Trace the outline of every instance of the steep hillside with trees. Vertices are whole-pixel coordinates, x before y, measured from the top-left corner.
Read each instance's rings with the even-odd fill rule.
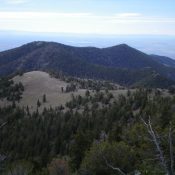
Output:
[[[170,97],[163,97],[160,90],[141,89],[133,92],[128,91],[127,96],[122,95],[115,101],[108,91],[104,92],[96,92],[93,96],[87,92],[85,97],[73,97],[71,101],[67,104],[69,108],[68,112],[63,112],[62,109],[46,109],[41,115],[37,111],[29,114],[24,108],[22,109],[9,107],[0,109],[0,141],[0,153],[3,163],[3,168],[1,162],[1,173],[8,174],[13,174],[19,171],[19,174],[46,175],[53,175],[58,174],[67,175],[71,174],[82,175],[100,175],[127,174],[140,173],[144,175],[155,175],[173,174],[175,170],[173,161],[174,159],[174,130],[175,118],[174,114],[175,98],[173,95]],[[82,112],[78,112],[82,105],[84,107]],[[103,109],[99,103],[103,104]]]
[[[166,66],[156,61],[149,55],[143,53],[126,45],[120,45],[108,48],[101,49],[88,47],[84,48],[72,47],[61,44],[49,42],[34,42],[25,45],[18,48],[6,51],[0,53],[0,76],[35,70],[53,71],[56,73],[62,72],[67,75],[75,76],[83,78],[89,78],[107,80],[113,81],[126,86],[131,86],[137,84],[142,85],[142,83],[152,86],[152,81],[159,82],[153,84],[157,87],[165,87],[174,84],[175,78],[175,68]],[[166,85],[164,86],[160,85],[160,84]],[[162,84],[160,81],[161,78]]]

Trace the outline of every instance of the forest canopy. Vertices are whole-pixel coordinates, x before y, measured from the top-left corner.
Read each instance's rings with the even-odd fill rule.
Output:
[[[10,170],[15,171],[25,169],[26,174],[67,174],[92,175],[133,174],[137,172],[143,174],[163,174],[174,171],[174,162],[172,162],[172,157],[174,153],[174,146],[170,143],[170,139],[174,143],[174,133],[173,135],[175,120],[175,96],[170,96],[164,97],[159,90],[140,89],[131,93],[129,90],[126,96],[120,94],[119,98],[111,102],[102,99],[107,97],[114,98],[109,96],[107,90],[102,96],[100,91],[96,91],[96,94],[92,97],[89,93],[84,97],[74,98],[70,101],[66,112],[60,108],[55,108],[45,109],[43,113],[35,112],[31,113],[25,109],[9,107],[0,109],[0,121],[1,125],[5,124],[0,130],[0,150],[1,156],[5,157],[1,164],[1,171],[5,174],[9,174]],[[164,161],[164,166],[161,159],[159,150],[158,150],[148,127],[149,121],[156,136]],[[99,105],[99,101],[102,101],[103,108]],[[79,110],[82,105],[85,106],[82,111]]]

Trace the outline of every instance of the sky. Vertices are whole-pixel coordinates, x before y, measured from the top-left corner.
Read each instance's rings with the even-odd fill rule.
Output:
[[[175,0],[0,0],[0,31],[19,31],[40,33],[42,32],[55,33],[88,34],[111,35],[170,35],[175,35]]]

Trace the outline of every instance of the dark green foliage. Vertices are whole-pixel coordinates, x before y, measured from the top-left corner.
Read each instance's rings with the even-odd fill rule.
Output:
[[[85,94],[87,97],[90,95],[90,92],[87,90]]]
[[[165,65],[165,66],[170,67],[175,67],[175,63],[174,59],[173,59],[163,56],[151,55],[153,60],[155,60],[155,61]]]
[[[46,95],[44,93],[43,98],[43,103],[46,103],[47,99],[46,101]]]
[[[22,94],[24,90],[24,87],[21,82],[17,84],[14,84],[13,80],[9,80],[8,78],[1,78],[0,81],[0,99],[2,99],[6,98],[8,101],[12,101],[14,103],[16,101],[18,101],[19,102],[21,98]]]
[[[122,85],[129,86],[135,85],[136,86],[141,86],[146,85],[150,87],[166,87],[175,84],[175,68],[166,66],[158,61],[155,61],[152,56],[143,53],[126,45],[120,45],[112,47],[101,49],[88,47],[86,48],[80,48],[68,46],[62,44],[45,42],[33,42],[20,47],[0,53],[0,75],[7,75],[35,70],[43,70],[59,73],[61,77],[63,73],[70,76],[74,76],[84,78],[98,79],[116,82]]]
[[[39,99],[37,101],[37,107],[40,107],[41,105],[41,103]]]
[[[71,84],[66,86],[66,92],[74,92],[76,89],[76,85],[72,83]]]
[[[123,171],[125,173],[130,173],[132,172],[137,168],[133,166],[136,165],[137,159],[137,157],[135,151],[129,146],[126,143],[122,142],[111,142],[113,143],[105,142],[100,142],[102,143],[97,143],[93,144],[91,148],[86,154],[86,156],[82,163],[80,172],[85,170],[91,172],[92,175],[101,175],[101,174],[105,175],[114,174],[121,174],[117,171],[115,171],[108,167],[108,163],[115,167],[120,167],[121,171]]]
[[[81,132],[83,131],[78,131],[75,136],[74,138],[74,142],[72,144],[70,148],[70,154],[72,158],[71,163],[71,167],[72,165],[73,170],[75,170],[79,169],[79,167],[85,155],[86,149],[87,151],[90,146],[93,140],[93,136],[91,132],[89,131],[85,133]]]
[[[170,86],[172,87],[168,87],[170,88],[168,89],[170,94],[175,94],[175,87],[174,86]]]
[[[175,117],[174,113],[175,97],[164,97],[159,93],[145,89],[138,89],[137,91],[129,93],[127,96],[120,95],[117,100],[108,100],[107,104],[105,99],[109,96],[110,92],[96,92],[94,96],[89,95],[84,97],[80,96],[76,97],[72,95],[72,100],[69,102],[71,107],[64,112],[61,108],[51,109],[45,109],[42,114],[35,112],[31,114],[27,111],[23,109],[9,107],[0,109],[0,124],[7,122],[7,125],[1,129],[0,140],[0,152],[6,154],[8,159],[7,166],[22,159],[32,163],[36,170],[36,175],[39,171],[43,172],[43,168],[47,168],[48,164],[59,155],[61,157],[68,156],[70,160],[69,163],[71,170],[80,174],[99,175],[113,175],[117,173],[108,166],[106,161],[115,167],[119,168],[126,173],[131,173],[136,170],[140,172],[144,175],[149,174],[165,174],[158,159],[156,159],[157,152],[154,145],[151,141],[148,133],[140,118],[141,117],[147,121],[150,115],[153,127],[160,136],[160,143],[165,155],[169,167],[169,147],[167,139],[168,137],[169,123],[171,122],[174,130],[175,122]],[[79,112],[78,107],[82,109],[83,105],[85,109]],[[173,133],[173,142],[175,137]]]
[[[64,88],[62,86],[61,88],[61,92],[63,93],[64,92]]]

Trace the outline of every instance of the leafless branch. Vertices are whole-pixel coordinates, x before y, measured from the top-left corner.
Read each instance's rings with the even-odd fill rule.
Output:
[[[4,161],[6,158],[6,156],[2,155],[0,155],[0,162]]]
[[[4,122],[4,123],[0,125],[0,129],[4,127],[6,125],[7,125],[8,122]]]
[[[119,172],[121,175],[126,175],[120,168],[116,167],[115,167],[109,163],[105,157],[103,155],[103,159],[104,159],[107,166],[112,169]]]
[[[147,123],[142,117],[141,119],[145,126],[146,126],[147,130],[150,135],[157,150],[159,154],[159,159],[161,163],[164,168],[165,172],[169,175],[170,173],[167,166],[166,160],[165,160],[163,152],[160,146],[159,140],[158,139],[159,137],[155,132],[152,127],[151,121],[150,119],[150,115]]]
[[[172,139],[172,131],[171,124],[170,122],[169,133],[169,143],[170,157],[170,161],[171,173],[174,174],[174,157],[173,152]]]

